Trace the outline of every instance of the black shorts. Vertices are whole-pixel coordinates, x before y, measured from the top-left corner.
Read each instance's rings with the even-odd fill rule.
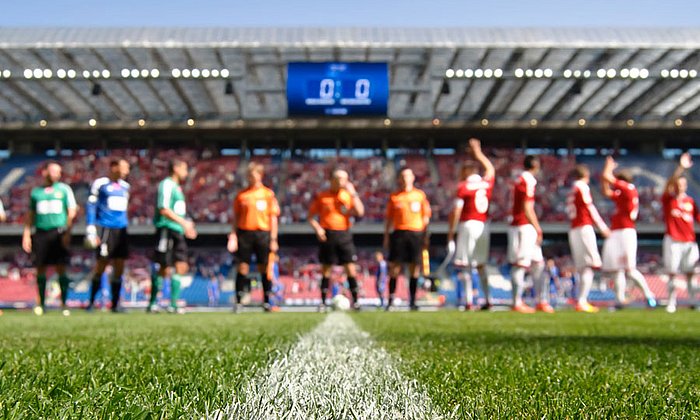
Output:
[[[161,267],[171,267],[177,262],[188,262],[188,249],[185,237],[183,233],[176,232],[167,228],[158,228],[156,232],[156,239],[155,262],[161,265]]]
[[[69,264],[70,256],[68,248],[64,246],[62,239],[65,229],[37,230],[32,237],[32,258],[35,266],[60,265]]]
[[[255,254],[257,264],[267,265],[270,251],[270,232],[257,230],[256,231],[246,230],[237,230],[238,244],[238,249],[235,254],[236,260],[239,263],[250,263],[253,254]]]
[[[129,254],[129,237],[126,228],[107,228],[101,227],[98,229],[98,233],[100,240],[100,246],[97,247],[96,252],[97,259],[127,259]]]
[[[422,252],[424,247],[425,233],[421,232],[402,230],[396,230],[391,234],[390,238],[389,261],[394,263],[415,264],[422,264]]]
[[[350,231],[326,230],[326,241],[319,244],[319,260],[321,264],[328,265],[343,265],[357,261],[357,256],[352,234]]]

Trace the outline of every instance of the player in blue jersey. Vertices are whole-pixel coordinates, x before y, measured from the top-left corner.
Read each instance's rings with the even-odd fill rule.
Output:
[[[86,208],[86,244],[92,248],[96,248],[96,264],[91,287],[90,302],[87,309],[91,310],[100,287],[100,279],[104,272],[107,265],[111,262],[113,269],[110,281],[112,300],[112,311],[117,313],[125,262],[128,257],[128,209],[130,186],[125,180],[129,173],[131,167],[125,159],[118,159],[110,162],[110,170],[109,175],[95,180],[92,185]]]

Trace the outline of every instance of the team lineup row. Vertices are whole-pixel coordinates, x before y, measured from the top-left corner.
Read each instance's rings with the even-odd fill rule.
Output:
[[[595,208],[589,188],[590,172],[585,165],[577,165],[573,174],[575,179],[566,205],[571,224],[569,240],[580,286],[576,310],[588,312],[598,311],[587,300],[595,270],[600,269],[614,277],[619,305],[625,304],[625,283],[629,278],[642,288],[650,306],[655,306],[655,300],[643,276],[636,268],[637,240],[635,226],[639,205],[638,195],[629,173],[624,170],[617,171],[614,159],[608,156],[602,175],[603,194],[615,202],[616,211],[608,228]],[[64,314],[70,314],[65,306],[68,283],[66,268],[71,231],[77,212],[77,204],[70,187],[61,182],[61,165],[50,161],[42,169],[43,184],[31,190],[29,211],[22,239],[22,249],[32,254],[37,270],[39,305],[34,309],[37,314],[43,313],[47,266],[55,265],[59,278]],[[280,209],[274,192],[263,184],[264,166],[254,162],[247,167],[248,186],[239,192],[233,202],[232,230],[228,238],[227,249],[236,255],[236,309],[250,290],[250,263],[254,255],[263,286],[264,310],[270,310],[269,298],[271,285],[268,267],[271,255],[278,251],[278,220]],[[489,251],[488,211],[495,180],[494,166],[482,151],[479,140],[469,139],[469,149],[473,159],[464,162],[449,221],[448,254],[468,279],[474,269],[478,270],[486,300],[483,310],[491,307],[485,266]],[[541,246],[542,232],[534,207],[539,160],[536,156],[525,156],[523,171],[514,188],[508,243],[508,251],[513,287],[513,309],[520,312],[554,311],[549,304]],[[117,310],[124,264],[129,252],[128,226],[129,164],[124,158],[111,161],[109,175],[93,181],[86,207],[86,246],[96,249],[97,260],[92,283],[91,308],[106,266],[112,264],[113,310]],[[364,206],[346,170],[336,169],[330,173],[330,188],[317,194],[308,211],[308,219],[319,241],[319,260],[321,264],[321,302],[325,302],[330,288],[330,276],[333,265],[344,266],[354,308],[359,309],[355,262],[357,258],[351,230],[353,219],[363,217]],[[414,186],[415,176],[409,167],[401,167],[397,175],[397,190],[389,196],[386,208],[383,246],[389,253],[389,292],[387,309],[392,309],[398,276],[408,267],[410,309],[417,309],[415,298],[424,250],[427,246],[431,208],[425,193]],[[154,223],[156,230],[154,262],[159,266],[153,275],[149,310],[157,310],[156,298],[164,278],[169,277],[172,285],[171,312],[183,312],[177,306],[182,276],[188,272],[187,239],[197,238],[196,226],[188,217],[182,185],[188,174],[187,162],[175,159],[170,162],[169,175],[158,186]],[[663,247],[664,263],[669,276],[669,311],[676,311],[675,276],[686,274],[691,301],[696,296],[691,281],[698,255],[693,223],[700,218],[694,200],[686,194],[687,182],[682,173],[693,164],[688,154],[684,154],[672,176],[668,179],[662,199],[666,229]],[[523,304],[522,295],[527,271],[532,276],[537,296],[536,309]],[[605,239],[602,258],[598,252],[594,226]],[[467,288],[467,307],[471,306],[471,288]]]

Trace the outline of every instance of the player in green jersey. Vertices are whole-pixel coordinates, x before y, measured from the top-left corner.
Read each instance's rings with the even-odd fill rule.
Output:
[[[170,275],[171,283],[171,301],[169,311],[183,313],[184,309],[176,307],[180,293],[181,277],[189,271],[186,239],[195,239],[197,235],[194,223],[186,218],[186,209],[185,196],[182,190],[181,185],[188,176],[188,166],[186,162],[177,159],[170,162],[170,175],[159,184],[154,222],[156,229],[156,242],[155,261],[159,266],[157,272],[153,274],[149,311],[153,312],[159,310],[156,301],[158,292],[164,278]],[[174,266],[175,269],[173,273],[169,268]]]
[[[77,205],[72,189],[67,184],[60,182],[62,169],[58,162],[49,162],[44,165],[41,172],[44,182],[42,186],[32,189],[30,196],[30,208],[25,223],[22,241],[22,246],[25,252],[31,253],[37,270],[37,281],[39,296],[39,305],[34,308],[35,314],[42,315],[45,309],[46,273],[47,266],[54,265],[59,278],[63,316],[71,315],[66,305],[69,280],[66,271],[66,265],[69,260],[69,253],[68,249],[71,237],[71,230],[77,211]]]

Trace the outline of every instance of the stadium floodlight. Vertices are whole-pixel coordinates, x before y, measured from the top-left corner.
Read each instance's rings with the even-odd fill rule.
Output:
[[[39,121],[40,128],[41,127],[46,127],[48,123],[47,120],[43,119]]]
[[[25,69],[23,73],[24,77],[27,79],[31,79],[33,77],[33,73],[31,69]]]
[[[630,127],[634,126],[635,122],[634,119],[629,119],[626,121],[626,125],[629,127]]]
[[[82,73],[83,78],[87,78],[86,79],[90,78],[91,73],[89,72],[91,71],[86,70],[85,69]]]
[[[220,71],[221,77],[226,78],[228,78],[230,73],[228,69],[223,69]]]
[[[189,78],[191,74],[190,70],[188,69],[183,69],[181,73],[183,78]]]
[[[94,70],[92,73],[92,77],[94,78],[98,78],[101,77],[101,72],[98,70]]]
[[[529,78],[533,77],[534,72],[533,71],[532,69],[527,69],[525,72],[525,76]]]
[[[591,74],[591,71],[589,70],[585,70],[582,75],[583,75],[584,78],[590,78]]]
[[[75,79],[77,76],[77,72],[75,70],[71,69],[70,68],[67,72],[67,75],[69,79]]]
[[[533,118],[533,119],[530,120],[530,126],[532,127],[536,127],[538,124],[538,120]]]
[[[139,119],[138,122],[138,126],[140,127],[144,127],[146,123],[145,119]]]
[[[438,126],[442,123],[441,122],[439,118],[434,118],[432,121],[432,125],[434,126]]]
[[[521,68],[516,68],[514,72],[514,76],[517,78],[522,78],[524,74],[524,70]]]
[[[611,79],[615,77],[617,73],[615,69],[608,69],[606,74],[608,78],[610,78]]]
[[[65,69],[60,68],[60,69],[57,70],[56,74],[59,79],[64,79],[67,75],[67,73]]]
[[[450,68],[445,71],[445,77],[448,78],[453,78],[455,75],[455,70]]]
[[[220,72],[219,71],[218,69],[212,69],[211,72],[211,76],[216,78],[219,77]]]
[[[485,118],[483,118],[480,123],[481,123],[482,127],[483,125],[484,127],[489,125],[489,120]]]
[[[564,78],[571,78],[573,74],[572,70],[568,69],[565,69],[563,73]]]
[[[142,69],[140,72],[140,74],[142,78],[146,78],[149,77],[150,73],[151,72],[147,69]]]
[[[494,70],[494,77],[499,78],[501,78],[503,75],[503,70],[499,68]]]
[[[620,70],[620,77],[624,78],[628,78],[630,74],[630,70],[626,68],[624,68]]]
[[[5,69],[4,71],[3,69],[2,76],[5,78],[10,78],[11,76],[11,71],[9,69]]]
[[[543,69],[537,68],[539,69],[535,69],[534,73],[534,77],[537,78],[542,78],[544,75],[544,73]]]
[[[649,77],[649,70],[644,68],[640,70],[640,74],[639,75],[641,79],[645,79]]]
[[[132,78],[138,78],[140,74],[140,71],[137,69],[132,69],[130,73]]]
[[[677,69],[671,69],[669,73],[671,78],[676,79],[674,78],[678,78],[679,74],[679,70]]]
[[[698,72],[695,70],[693,69],[689,71],[689,77],[693,78],[697,77]]]
[[[605,78],[607,73],[605,69],[598,69],[596,73],[597,77],[600,78]]]
[[[150,76],[153,78],[158,78],[160,75],[160,71],[157,69],[151,69],[150,72]]]
[[[480,78],[484,76],[484,70],[479,68],[474,70],[474,77],[476,78]]]
[[[660,76],[663,78],[668,78],[670,74],[668,73],[670,73],[668,69],[662,69],[660,73]]]
[[[197,78],[200,77],[201,73],[200,70],[195,68],[196,69],[192,69],[191,73],[193,78]]]
[[[101,71],[102,78],[103,78],[107,79],[111,77],[111,72],[109,70],[105,69]]]
[[[90,120],[89,118],[88,124],[90,127],[94,127],[98,124],[97,123],[96,119],[92,118]]]
[[[171,70],[171,74],[173,78],[179,78],[181,75],[181,71],[179,69],[175,68]]]
[[[41,79],[43,77],[43,73],[42,69],[38,69],[38,68],[33,70],[33,77],[37,79]]]
[[[472,78],[474,75],[474,70],[470,69],[465,69],[464,72],[464,76],[467,78]]]
[[[679,77],[683,79],[686,79],[688,76],[688,70],[686,69],[681,69],[679,72]]]
[[[463,69],[457,69],[455,73],[455,75],[457,78],[461,78],[464,77],[464,73],[465,73]]]
[[[586,124],[586,120],[584,118],[580,118],[578,121],[578,125],[581,126],[585,126]]]
[[[577,70],[573,72],[573,77],[578,78],[580,78],[582,76],[582,72],[579,70]]]
[[[195,124],[195,120],[191,118],[190,117],[187,121],[187,124],[189,127],[193,127]]]
[[[125,68],[121,70],[121,77],[124,78],[128,78],[130,75],[130,70]]]
[[[201,76],[204,78],[209,78],[211,73],[209,69],[202,69],[201,72]]]
[[[390,118],[385,118],[383,122],[384,126],[387,127],[391,126],[392,122]]]
[[[484,77],[487,78],[491,78],[493,75],[493,70],[491,69],[485,69],[484,72]]]
[[[53,74],[52,70],[48,69],[44,69],[43,72],[43,77],[46,78],[50,78],[54,75]]]
[[[677,127],[681,127],[683,124],[683,120],[679,118],[678,118],[674,120],[674,125]]]
[[[549,78],[553,77],[553,70],[549,68],[548,68],[544,70],[544,77]]]

